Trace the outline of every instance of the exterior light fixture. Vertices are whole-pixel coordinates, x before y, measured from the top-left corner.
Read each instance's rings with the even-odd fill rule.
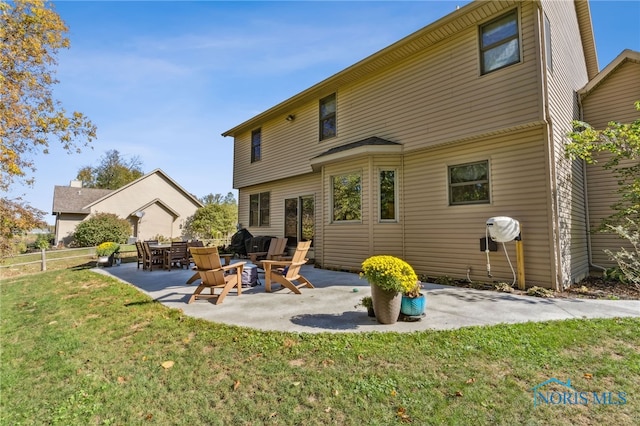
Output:
[[[295,115],[291,114],[289,114],[286,118],[287,121],[291,122],[295,120]]]

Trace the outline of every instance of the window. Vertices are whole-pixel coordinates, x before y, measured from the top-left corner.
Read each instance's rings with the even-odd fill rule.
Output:
[[[481,204],[490,202],[489,193],[489,172],[488,161],[472,163],[462,165],[450,166],[448,171],[449,177],[449,193],[450,205],[473,204]]]
[[[358,172],[357,173],[342,175],[332,177],[332,207],[333,213],[332,215],[333,221],[357,221],[361,220],[361,176]]]
[[[515,63],[520,62],[520,47],[518,23],[517,13],[517,9],[503,16],[480,27],[480,39],[481,69],[482,75]]]
[[[251,140],[251,163],[261,160],[261,128],[256,130],[252,131]]]
[[[544,19],[545,41],[545,49],[546,63],[549,70],[553,70],[552,56],[551,35],[550,21],[545,13]]]
[[[381,170],[379,174],[379,181],[380,205],[379,203],[380,211],[380,221],[396,221],[396,186],[395,177],[396,175],[395,170]]]
[[[249,219],[249,226],[269,226],[270,221],[269,218],[269,214],[270,192],[264,192],[257,194],[250,194]]]
[[[320,100],[320,106],[319,110],[320,114],[320,122],[319,126],[320,140],[331,138],[336,136],[336,96],[335,93]]]

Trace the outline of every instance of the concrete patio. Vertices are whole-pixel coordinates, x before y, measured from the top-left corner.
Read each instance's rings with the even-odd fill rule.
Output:
[[[155,300],[171,308],[180,309],[187,315],[215,322],[264,330],[317,333],[322,332],[409,332],[425,330],[440,330],[505,323],[514,323],[584,318],[640,317],[640,301],[589,300],[585,299],[549,299],[431,284],[425,284],[424,291],[427,296],[427,313],[420,321],[381,325],[373,318],[368,317],[366,310],[362,306],[356,307],[362,297],[371,295],[369,285],[356,274],[317,269],[310,265],[304,266],[302,274],[315,285],[315,289],[302,288],[302,295],[297,295],[285,290],[266,293],[264,287],[264,274],[259,275],[262,285],[251,288],[244,288],[240,297],[231,292],[220,305],[215,305],[210,301],[202,299],[190,304],[186,303],[197,286],[184,284],[194,273],[190,270],[182,269],[145,271],[137,268],[134,262],[107,268],[94,268],[96,272],[111,276],[135,286]]]

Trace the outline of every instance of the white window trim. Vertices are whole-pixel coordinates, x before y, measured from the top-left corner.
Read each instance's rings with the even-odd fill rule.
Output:
[[[377,190],[378,197],[377,201],[378,211],[378,223],[398,223],[399,211],[399,203],[398,172],[398,168],[394,167],[379,167],[377,173],[377,177],[376,181],[378,186],[378,192]],[[384,171],[394,171],[394,219],[382,219],[382,211],[380,197],[381,194],[380,189],[380,174]]]

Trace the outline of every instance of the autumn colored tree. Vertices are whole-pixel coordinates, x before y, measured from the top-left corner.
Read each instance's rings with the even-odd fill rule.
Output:
[[[144,175],[141,168],[142,162],[137,156],[128,159],[124,157],[116,150],[108,150],[101,160],[100,164],[96,167],[86,166],[79,170],[76,179],[81,180],[84,187],[106,189],[117,189],[135,180]]]
[[[14,183],[33,184],[32,174],[36,169],[33,158],[37,152],[48,153],[49,144],[57,140],[67,152],[79,152],[82,147],[87,145],[96,137],[96,127],[80,112],[67,113],[59,101],[53,98],[52,88],[58,81],[55,77],[56,56],[59,49],[68,48],[70,44],[66,35],[68,28],[50,4],[46,4],[43,0],[16,0],[11,2],[0,1],[0,190],[7,191]],[[31,208],[22,200],[2,197],[2,212],[3,216],[1,256],[8,254],[4,248],[11,246],[8,242],[15,234],[43,225],[44,212]],[[18,216],[5,217],[5,213]]]

